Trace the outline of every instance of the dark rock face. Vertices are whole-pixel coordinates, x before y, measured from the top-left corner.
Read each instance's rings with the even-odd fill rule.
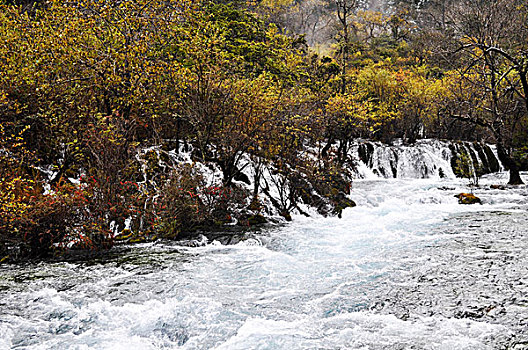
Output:
[[[241,172],[237,172],[234,177],[233,179],[236,181],[239,181],[245,183],[249,185],[251,185],[251,182],[248,176],[245,174]]]
[[[485,145],[483,149],[486,155],[488,161],[489,167],[489,171],[492,172],[497,172],[500,170],[500,166],[499,161],[495,156],[493,152],[489,146]]]
[[[363,143],[359,146],[358,151],[358,155],[361,161],[369,166],[373,165],[372,164],[372,159],[374,151],[374,146],[370,143],[366,142],[368,143]]]
[[[334,201],[335,205],[334,213],[340,218],[342,217],[342,211],[347,208],[356,206],[356,203],[352,200],[347,197],[343,192],[341,192],[335,197]]]
[[[481,160],[481,172],[483,173],[487,173],[491,172],[488,158],[485,152],[484,151],[485,144],[483,148],[483,146],[479,143],[474,143],[474,147],[479,159]]]
[[[397,170],[398,158],[398,154],[395,152],[393,152],[394,156],[393,160],[392,158],[390,164],[393,177],[393,178],[397,178]]]
[[[467,142],[460,142],[455,144],[451,144],[449,147],[452,153],[451,164],[453,171],[457,176],[461,176],[457,167],[457,162],[460,158],[462,154],[466,154],[470,158],[478,173],[478,175],[482,175],[500,171],[500,165],[499,161],[489,145],[476,142],[471,143]]]

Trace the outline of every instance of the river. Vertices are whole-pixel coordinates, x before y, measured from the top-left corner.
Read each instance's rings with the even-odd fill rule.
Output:
[[[345,210],[342,219],[296,217],[292,224],[266,230],[256,237],[233,246],[223,246],[215,242],[195,248],[160,242],[131,246],[106,258],[79,262],[50,262],[2,266],[0,270],[0,349],[396,349],[528,349],[528,191],[526,187],[504,190],[488,188],[490,184],[507,182],[505,173],[486,176],[475,193],[483,199],[484,205],[460,206],[454,194],[467,190],[462,180],[417,179],[361,180],[354,182],[351,197],[359,206]]]

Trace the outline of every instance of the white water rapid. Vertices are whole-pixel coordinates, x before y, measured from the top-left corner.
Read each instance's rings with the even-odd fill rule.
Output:
[[[490,189],[490,184],[507,183],[507,173],[485,176],[475,193],[483,200],[483,205],[461,206],[453,195],[468,190],[461,179],[421,179],[359,180],[354,182],[351,197],[359,206],[343,211],[343,218],[295,218],[294,224],[272,229],[234,246],[223,246],[213,242],[204,247],[187,248],[168,243],[135,245],[104,259],[87,262],[51,262],[2,266],[0,273],[0,349],[370,349],[526,349],[528,345],[528,188]]]

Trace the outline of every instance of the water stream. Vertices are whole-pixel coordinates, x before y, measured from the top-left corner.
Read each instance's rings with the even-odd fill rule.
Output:
[[[502,190],[489,188],[490,184],[507,182],[505,173],[486,176],[476,194],[483,199],[484,205],[462,206],[453,195],[467,190],[462,180],[436,179],[413,180],[397,179],[357,180],[350,194],[359,207],[346,209],[342,219],[296,217],[293,224],[268,230],[258,237],[232,246],[223,246],[213,242],[204,247],[188,248],[169,243],[153,243],[133,246],[106,259],[72,263],[58,262],[5,266],[0,268],[0,349],[404,349],[528,349],[528,188]]]

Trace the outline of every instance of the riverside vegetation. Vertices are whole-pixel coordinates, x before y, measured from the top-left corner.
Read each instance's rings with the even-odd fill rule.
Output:
[[[348,148],[355,139],[363,138],[386,142],[399,138],[410,144],[423,137],[496,143],[500,160],[510,169],[510,184],[521,184],[519,170],[526,166],[528,89],[528,6],[523,0],[427,1],[420,3],[393,0],[384,8],[374,8],[367,2],[348,0],[295,1],[285,0],[242,1],[136,0],[111,1],[83,0],[69,2],[51,1],[6,1],[0,8],[0,259],[42,257],[68,249],[100,249],[111,247],[118,238],[139,241],[160,237],[180,239],[193,230],[222,230],[235,224],[245,227],[263,223],[270,206],[287,220],[300,202],[316,208],[323,214],[339,214],[342,209],[355,204],[346,198],[350,185]],[[213,183],[204,177],[206,169],[217,169],[222,177]],[[274,181],[277,190],[272,194],[266,176]]]

